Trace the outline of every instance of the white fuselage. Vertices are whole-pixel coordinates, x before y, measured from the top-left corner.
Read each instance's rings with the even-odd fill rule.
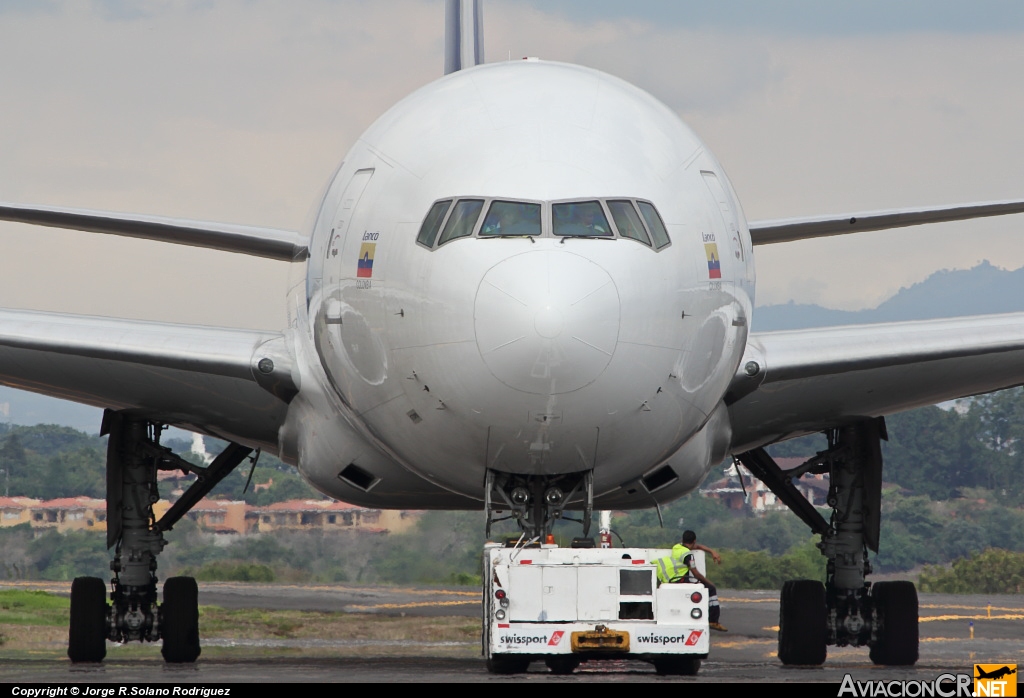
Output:
[[[676,115],[645,92],[609,75],[577,66],[529,60],[487,65],[457,72],[416,91],[382,116],[348,153],[322,197],[312,233],[307,278],[295,289],[293,320],[306,366],[281,449],[317,487],[336,498],[406,506],[397,473],[413,474],[467,501],[481,501],[485,469],[522,474],[555,474],[593,469],[595,495],[619,506],[650,506],[652,495],[629,485],[668,462],[677,478],[656,497],[667,500],[692,489],[725,453],[731,436],[722,400],[744,352],[753,296],[754,264],[747,224],[720,164]],[[435,202],[463,197],[535,202],[543,209],[543,234],[531,237],[464,237],[431,247],[416,243],[421,225]],[[672,243],[659,249],[631,239],[568,238],[552,235],[552,201],[624,199],[651,202],[663,220]],[[366,475],[356,488],[338,473],[352,462]]]

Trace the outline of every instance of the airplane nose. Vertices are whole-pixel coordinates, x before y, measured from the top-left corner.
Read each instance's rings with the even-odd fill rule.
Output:
[[[620,301],[613,279],[601,266],[575,253],[558,250],[538,250],[511,257],[492,267],[483,277],[475,298],[474,317],[477,345],[485,363],[496,378],[511,388],[533,394],[553,395],[576,390],[596,380],[603,372],[614,354],[619,332]]]

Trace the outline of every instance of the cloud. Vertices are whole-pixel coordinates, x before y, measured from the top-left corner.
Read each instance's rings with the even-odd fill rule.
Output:
[[[0,28],[5,104],[0,111],[0,200],[134,211],[298,229],[321,186],[358,135],[396,100],[441,75],[443,3],[411,0],[303,3],[229,0],[215,3],[166,2],[139,12],[119,3],[49,3],[44,10],[7,10]],[[579,3],[558,11],[524,3],[488,2],[484,11],[488,59],[529,56],[586,63],[636,83],[667,103],[702,136],[725,166],[750,219],[1016,197],[1024,177],[1024,95],[1013,87],[1024,69],[1017,10],[991,13],[987,31],[923,28],[837,32],[810,25],[798,32],[721,15],[696,26],[643,8],[632,15]],[[244,326],[275,327],[284,324],[284,290],[302,272],[280,264],[145,242],[5,225],[0,284],[5,306]],[[1007,218],[759,248],[757,255],[761,300],[820,302],[847,309],[869,305],[938,269],[970,267],[983,257],[1009,269],[1024,265],[1018,231],[1024,221]]]

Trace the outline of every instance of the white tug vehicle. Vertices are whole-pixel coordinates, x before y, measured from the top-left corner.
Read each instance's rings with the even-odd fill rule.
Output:
[[[650,661],[660,674],[696,675],[709,650],[708,593],[700,583],[658,584],[655,562],[672,551],[662,549],[628,548],[561,547],[551,544],[524,546],[514,540],[507,544],[487,543],[484,550],[483,650],[489,672],[507,674],[525,672],[532,661],[543,660],[552,672],[566,674],[575,670],[583,660],[630,659]],[[698,571],[705,572],[703,551],[693,551]]]

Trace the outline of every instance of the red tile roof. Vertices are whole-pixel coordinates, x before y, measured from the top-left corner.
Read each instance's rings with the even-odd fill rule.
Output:
[[[59,498],[51,500],[43,501],[38,504],[30,507],[36,509],[68,509],[91,508],[106,508],[106,501],[101,499],[95,499],[83,496],[78,497],[64,498]]]
[[[262,511],[287,512],[306,512],[315,511],[322,512],[356,510],[368,510],[367,508],[354,505],[345,502],[324,500],[308,500],[291,500],[275,503],[268,506],[258,508]]]
[[[0,507],[5,508],[27,508],[40,503],[40,500],[27,497],[16,496],[12,497],[0,497]]]
[[[197,503],[189,512],[216,511],[221,511],[229,508],[241,506],[247,509],[250,507],[243,501],[219,500],[208,499],[204,498]]]

